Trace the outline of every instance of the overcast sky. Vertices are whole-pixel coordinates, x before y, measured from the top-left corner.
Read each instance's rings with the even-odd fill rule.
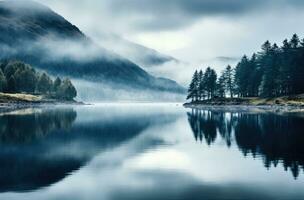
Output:
[[[219,56],[232,57],[240,57],[244,54],[250,54],[259,49],[262,43],[268,39],[279,43],[294,33],[304,36],[304,28],[303,24],[304,14],[304,0],[39,0],[40,2],[49,6],[54,10],[76,25],[87,34],[98,40],[99,35],[104,32],[117,34],[129,40],[149,47],[191,63],[195,63],[204,62]]]

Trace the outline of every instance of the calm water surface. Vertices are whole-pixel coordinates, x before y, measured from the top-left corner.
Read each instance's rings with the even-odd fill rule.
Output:
[[[176,104],[105,104],[92,106],[27,109],[12,113],[0,114],[0,200],[20,199],[24,200],[91,199],[119,200],[156,199],[304,199],[304,115],[300,113],[279,113],[255,111],[199,110],[186,109]]]

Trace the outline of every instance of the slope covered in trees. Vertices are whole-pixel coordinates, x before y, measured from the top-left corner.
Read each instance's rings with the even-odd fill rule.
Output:
[[[77,92],[71,81],[67,78],[62,81],[58,76],[54,82],[46,73],[39,73],[29,65],[18,61],[10,61],[6,62],[0,63],[0,92],[7,93],[18,93],[37,94],[44,95],[50,98],[65,100],[73,100],[77,96]]]
[[[260,52],[254,54],[249,58],[248,56],[244,55],[240,62],[233,68],[228,65],[218,78],[215,71],[209,67],[204,71],[196,71],[194,74],[188,90],[188,95],[187,99],[191,99],[192,101],[196,101],[218,97],[274,97],[295,95],[304,93],[304,39],[300,40],[297,34],[294,34],[290,40],[284,40],[282,45],[280,48],[276,43],[272,44],[268,41],[263,44]]]

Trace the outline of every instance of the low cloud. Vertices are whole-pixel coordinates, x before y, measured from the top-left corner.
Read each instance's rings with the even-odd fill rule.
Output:
[[[90,13],[90,16],[102,20],[99,22],[103,25],[107,25],[111,29],[116,29],[132,31],[149,31],[172,30],[179,29],[190,25],[203,17],[226,16],[238,16],[245,15],[252,12],[267,12],[274,9],[297,8],[303,8],[304,2],[300,0],[257,0],[253,1],[235,0],[151,0],[104,0],[106,1],[92,0],[88,1],[82,0],[76,0],[77,4],[74,0],[63,0],[61,1],[45,0],[39,2],[50,4],[53,8],[57,8],[64,11],[68,17],[71,16],[78,22],[88,23],[84,26],[91,27],[89,17],[83,15],[87,9]],[[73,13],[79,13],[78,17]]]

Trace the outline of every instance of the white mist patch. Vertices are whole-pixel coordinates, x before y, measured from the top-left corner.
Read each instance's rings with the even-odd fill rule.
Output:
[[[119,102],[135,102],[133,101],[140,102],[183,102],[185,98],[185,94],[170,92],[159,91],[146,89],[138,89],[126,86],[120,84],[98,83],[76,79],[72,79],[72,81],[75,86],[77,90],[78,95],[77,96],[77,100],[83,101],[91,103],[106,102],[110,102],[114,101]]]

